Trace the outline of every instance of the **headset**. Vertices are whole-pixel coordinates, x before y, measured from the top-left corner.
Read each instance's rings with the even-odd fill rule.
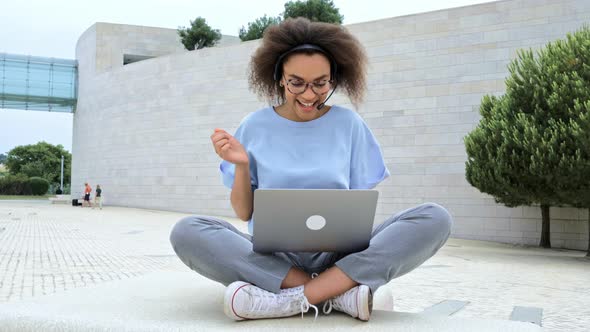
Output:
[[[288,55],[298,51],[310,50],[314,50],[319,52],[326,56],[329,59],[331,68],[330,79],[334,81],[337,71],[337,64],[334,58],[327,52],[322,48],[316,45],[312,44],[301,44],[287,51],[280,55],[276,62],[273,76],[275,81],[280,81],[282,74],[282,65],[284,58]]]

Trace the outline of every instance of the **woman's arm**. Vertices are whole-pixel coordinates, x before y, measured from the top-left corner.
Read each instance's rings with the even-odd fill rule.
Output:
[[[211,136],[211,140],[217,154],[223,159],[235,165],[235,169],[234,182],[232,188],[230,199],[232,206],[238,218],[244,221],[248,221],[251,217],[253,210],[253,198],[249,167],[249,158],[247,152],[238,140],[224,130],[216,128]]]
[[[250,220],[253,212],[253,196],[250,178],[249,163],[244,164],[235,164],[235,176],[230,198],[232,206],[238,218],[244,221]]]

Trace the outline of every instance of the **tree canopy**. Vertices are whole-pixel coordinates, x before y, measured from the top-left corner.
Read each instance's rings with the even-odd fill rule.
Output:
[[[10,174],[15,175],[21,174],[30,177],[41,177],[54,184],[60,183],[61,169],[61,156],[64,155],[64,184],[69,184],[71,176],[71,154],[61,145],[56,146],[45,142],[40,142],[33,145],[18,146],[9,151],[7,155],[6,165]]]
[[[484,96],[480,108],[481,120],[477,127],[465,137],[465,142],[468,158],[466,165],[466,177],[468,182],[480,190],[493,196],[499,202],[509,206],[540,204],[543,214],[542,246],[550,248],[549,233],[549,206],[570,205],[590,208],[590,127],[590,35],[590,30],[586,27],[572,34],[568,34],[567,39],[553,42],[534,54],[532,50],[521,51],[518,56],[509,66],[510,75],[506,80],[506,93],[501,96]]]
[[[312,21],[338,24],[342,24],[343,20],[343,16],[339,14],[339,9],[335,7],[333,1],[329,0],[309,0],[305,1],[290,1],[284,4],[285,10],[283,14],[283,19],[301,17],[305,17]]]
[[[271,25],[279,24],[281,21],[281,17],[268,17],[266,14],[262,17],[257,19],[253,22],[248,23],[248,27],[247,29],[242,26],[239,32],[239,38],[243,41],[253,40],[262,38],[264,30]]]
[[[177,30],[183,44],[187,50],[201,49],[205,47],[213,47],[221,38],[221,32],[217,29],[213,29],[207,24],[205,19],[201,17],[197,17],[194,21],[190,21],[190,27],[179,27]]]
[[[254,40],[262,38],[265,29],[271,25],[278,24],[283,20],[288,18],[305,17],[312,21],[338,24],[342,24],[343,20],[343,16],[339,14],[339,9],[335,7],[333,1],[329,0],[308,0],[304,1],[290,1],[284,4],[285,11],[280,16],[274,17],[270,17],[266,15],[257,19],[253,22],[248,23],[248,28],[242,27],[239,32],[239,36],[242,41]]]

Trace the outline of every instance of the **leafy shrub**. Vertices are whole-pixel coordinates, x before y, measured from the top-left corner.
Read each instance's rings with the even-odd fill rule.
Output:
[[[32,193],[31,185],[28,178],[24,175],[21,174],[17,175],[8,175],[0,178],[0,194],[7,195],[31,195]]]
[[[39,177],[31,177],[28,182],[29,182],[31,190],[33,195],[43,195],[47,193],[49,188],[49,183],[46,179]]]

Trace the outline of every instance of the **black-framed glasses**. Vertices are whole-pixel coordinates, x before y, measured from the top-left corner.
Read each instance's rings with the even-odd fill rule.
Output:
[[[321,95],[327,93],[332,87],[333,80],[319,80],[312,82],[305,82],[304,80],[296,79],[286,79],[286,86],[289,92],[295,95],[303,94],[307,90],[308,86],[312,88],[310,89],[317,95]]]

